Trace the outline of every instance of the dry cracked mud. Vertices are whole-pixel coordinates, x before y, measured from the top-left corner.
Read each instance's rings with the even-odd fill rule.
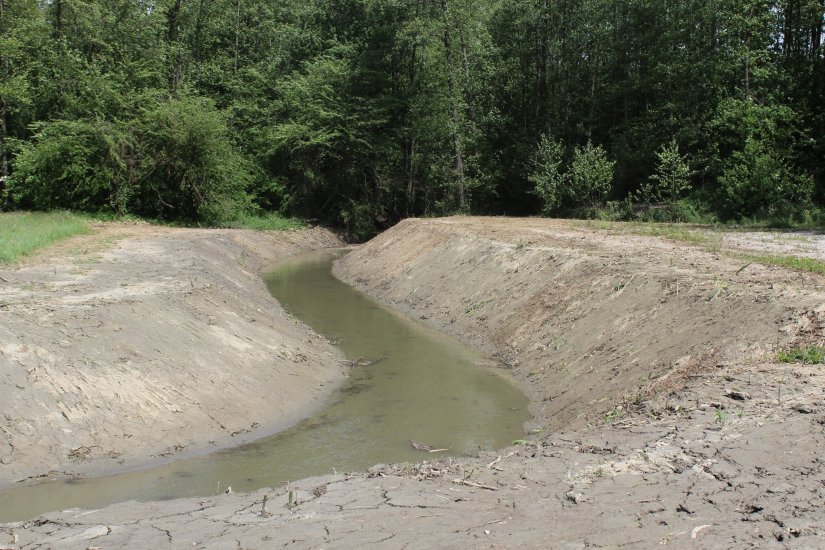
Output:
[[[825,344],[822,276],[744,263],[736,253],[757,246],[742,232],[714,250],[564,221],[455,218],[406,221],[350,255],[335,268],[339,276],[402,310],[497,355],[501,367],[510,369],[532,398],[535,420],[523,444],[470,458],[446,458],[413,464],[378,465],[365,472],[308,479],[246,495],[233,494],[155,503],[124,503],[94,511],[72,510],[47,514],[33,520],[0,526],[0,548],[268,548],[281,546],[299,548],[558,548],[621,547],[734,548],[759,547],[820,548],[825,546],[825,457],[825,367],[775,362],[778,348],[799,344]],[[806,247],[813,256],[820,240]]]

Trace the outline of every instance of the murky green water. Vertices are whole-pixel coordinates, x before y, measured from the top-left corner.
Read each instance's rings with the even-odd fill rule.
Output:
[[[148,470],[71,482],[49,482],[0,492],[0,522],[27,519],[45,511],[75,507],[94,508],[126,500],[156,500],[216,494],[230,486],[236,491],[248,491],[310,476],[361,470],[377,463],[426,460],[434,455],[413,449],[411,440],[450,450],[451,455],[474,454],[480,448],[501,448],[522,435],[527,415],[527,399],[498,372],[476,366],[486,359],[447,337],[387,309],[330,275],[331,262],[340,252],[320,251],[286,262],[266,277],[271,292],[296,317],[338,342],[350,359],[379,360],[372,365],[353,367],[349,381],[331,399],[327,409],[283,432],[243,447],[182,460]]]

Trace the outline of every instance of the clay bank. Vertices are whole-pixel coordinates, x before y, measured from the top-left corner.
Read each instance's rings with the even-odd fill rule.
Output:
[[[341,473],[251,493],[153,503],[125,503],[95,511],[70,510],[0,527],[0,544],[15,548],[159,546],[256,548],[287,544],[297,547],[550,547],[633,546],[720,547],[769,546],[820,547],[825,541],[820,510],[825,503],[823,374],[821,366],[777,363],[777,350],[800,344],[823,344],[823,277],[741,260],[738,252],[757,241],[742,233],[710,249],[565,221],[454,218],[406,221],[345,257],[336,266],[336,275],[392,306],[490,353],[530,394],[535,419],[522,445],[465,458],[421,458],[421,462],[371,467],[367,472]],[[35,265],[0,273],[6,279],[46,285],[26,310],[23,282],[17,282],[9,318],[26,317],[51,298],[69,300],[68,290],[48,267]],[[40,448],[7,417],[5,425],[13,450]],[[182,287],[199,283],[181,279],[181,264],[151,278]],[[88,312],[76,326],[92,337],[98,317]],[[324,353],[337,365],[334,348],[317,336],[319,366]],[[250,278],[231,287],[238,295],[257,284]],[[62,414],[57,397],[40,408]],[[189,331],[211,322],[191,315]],[[61,324],[46,325],[44,334],[60,334]],[[156,408],[158,419],[181,414]],[[45,304],[37,320],[54,318]],[[61,271],[90,269],[82,261]],[[215,246],[211,236],[203,236],[203,246]]]

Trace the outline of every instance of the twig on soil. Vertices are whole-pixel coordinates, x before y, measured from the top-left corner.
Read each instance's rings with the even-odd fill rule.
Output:
[[[740,268],[736,273],[736,275],[738,275],[748,267],[753,264],[750,262]]]
[[[485,485],[463,479],[458,478],[453,480],[452,479],[452,483],[477,488],[493,491],[497,491],[499,489],[493,486]]]
[[[497,459],[496,459],[487,465],[487,468],[493,468],[496,464],[504,459],[510,458],[511,457],[516,454],[517,454],[517,451],[514,451],[503,457],[499,455]]]

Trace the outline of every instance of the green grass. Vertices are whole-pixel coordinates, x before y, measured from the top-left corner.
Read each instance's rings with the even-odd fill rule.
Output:
[[[66,212],[38,213],[22,213],[0,213],[0,263],[6,263],[15,261],[39,249],[57,241],[78,234],[89,233],[89,226],[79,217]]]
[[[252,215],[246,214],[242,215],[236,220],[223,224],[223,227],[230,228],[258,230],[261,231],[283,231],[299,229],[307,227],[304,221],[294,218],[286,218],[277,213],[267,213],[259,215]]]
[[[606,230],[624,234],[630,234],[642,236],[659,237],[674,241],[683,242],[700,246],[717,251],[720,241],[710,226],[698,226],[690,224],[641,222],[586,221],[581,224],[592,229]]]
[[[804,257],[781,255],[742,255],[741,258],[757,263],[770,266],[778,266],[793,269],[800,271],[820,274],[825,276],[825,262],[815,259]]]
[[[778,353],[778,360],[783,363],[795,363],[800,362],[806,364],[820,364],[825,363],[825,347],[813,345],[803,347],[798,347],[782,350]]]

